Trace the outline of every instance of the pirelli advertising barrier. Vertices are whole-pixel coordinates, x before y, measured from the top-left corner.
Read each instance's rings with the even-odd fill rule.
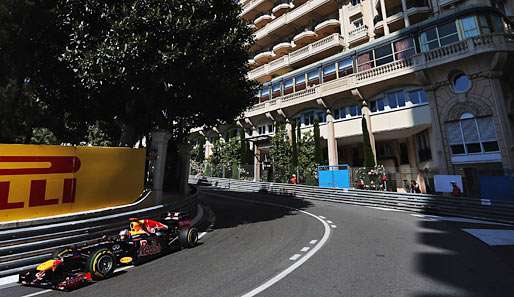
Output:
[[[0,222],[46,217],[127,204],[135,201],[143,191],[144,179],[145,149],[60,146],[30,145],[0,145]]]

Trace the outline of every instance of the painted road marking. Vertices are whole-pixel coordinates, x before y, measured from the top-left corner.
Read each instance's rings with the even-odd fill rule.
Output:
[[[207,234],[207,232],[203,232],[199,234],[198,239],[200,239]]]
[[[128,265],[130,266],[126,266],[115,269],[114,273],[115,271],[115,273],[118,272],[128,270],[135,267],[134,265]]]
[[[282,279],[302,265],[322,248],[328,240],[331,230],[328,224],[318,216],[306,211],[295,208],[282,205],[278,204],[271,203],[258,201],[251,201],[244,199],[240,199],[232,197],[228,195],[208,193],[213,196],[223,197],[229,199],[237,200],[249,203],[253,203],[258,204],[275,206],[297,211],[312,217],[322,223],[324,227],[324,233],[319,243],[315,246],[300,259],[290,266],[275,276],[251,291],[241,296],[242,297],[252,297],[260,293],[273,285]]]
[[[295,261],[302,256],[300,255],[302,254],[297,254],[293,255],[290,259],[289,257],[289,260]]]
[[[320,218],[325,219],[327,218],[323,216],[319,216]]]
[[[484,242],[490,246],[514,245],[514,230],[496,229],[461,229],[464,231],[474,236]]]
[[[332,224],[333,222],[329,220],[327,220],[327,223]]]
[[[39,295],[47,293],[53,291],[50,289],[45,289],[47,290],[40,291],[33,293],[22,296],[20,297],[30,297]]]
[[[301,250],[301,252],[306,252],[311,248],[309,247],[303,247]]]
[[[475,219],[468,218],[454,217],[449,217],[433,215],[413,214],[411,214],[411,216],[432,220],[437,220],[455,222],[469,223],[486,224],[492,225],[507,226],[514,226],[511,224],[500,223],[488,221]]]
[[[333,228],[337,228],[337,226],[332,224],[331,227]]]
[[[390,211],[395,212],[406,212],[403,210],[395,209],[382,207],[368,206],[365,207],[378,210]]]
[[[319,240],[312,240],[308,243],[312,245],[317,244],[315,243]]]
[[[19,278],[19,276],[17,275],[12,275],[0,279],[0,286],[8,284],[17,282]]]

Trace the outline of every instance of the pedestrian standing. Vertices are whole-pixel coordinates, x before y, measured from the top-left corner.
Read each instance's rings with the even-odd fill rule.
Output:
[[[421,193],[420,187],[419,186],[415,180],[411,180],[410,192],[413,193]]]
[[[290,184],[297,184],[297,178],[295,174],[293,174],[290,179]]]
[[[452,194],[453,197],[460,197],[462,192],[460,188],[459,188],[455,182],[451,182],[452,190],[451,194]]]

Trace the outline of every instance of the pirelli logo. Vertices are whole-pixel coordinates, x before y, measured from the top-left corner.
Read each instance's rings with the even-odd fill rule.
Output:
[[[63,174],[62,180],[63,188],[62,203],[73,203],[75,200],[77,180],[71,175],[79,171],[81,164],[80,159],[75,156],[0,156],[0,178],[6,176],[10,177],[23,176],[37,176],[37,178],[29,179],[28,207],[33,207],[59,204],[59,197],[46,197],[47,180],[41,177],[45,175]],[[25,202],[10,202],[9,192],[10,194],[11,181],[0,181],[0,210],[26,208]],[[51,177],[55,180],[55,176]]]

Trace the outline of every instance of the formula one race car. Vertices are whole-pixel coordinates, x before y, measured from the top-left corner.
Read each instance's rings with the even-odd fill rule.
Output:
[[[170,213],[162,223],[151,219],[140,219],[134,218],[130,219],[130,229],[126,229],[114,236],[105,236],[101,239],[81,246],[68,247],[55,251],[51,259],[41,264],[34,270],[19,274],[19,281],[22,285],[49,288],[61,290],[70,290],[75,289],[93,281],[108,278],[112,275],[117,267],[130,264],[137,265],[149,259],[176,249],[194,247],[198,240],[198,230],[191,226],[191,220],[181,217],[180,213]]]

